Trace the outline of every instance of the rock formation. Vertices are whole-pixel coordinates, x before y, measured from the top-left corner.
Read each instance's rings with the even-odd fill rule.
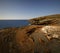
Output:
[[[57,15],[52,15],[40,17],[32,19],[31,19],[28,21],[32,24],[30,25],[60,25],[60,14],[55,14]]]
[[[31,25],[26,26],[17,28],[10,28],[0,29],[0,53],[60,53],[60,15],[50,15],[52,16],[48,16],[32,19],[28,21],[31,22]]]

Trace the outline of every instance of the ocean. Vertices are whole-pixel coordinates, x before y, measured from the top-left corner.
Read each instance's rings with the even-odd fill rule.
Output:
[[[20,27],[25,26],[29,24],[28,20],[0,20],[0,29],[3,28],[14,27]]]

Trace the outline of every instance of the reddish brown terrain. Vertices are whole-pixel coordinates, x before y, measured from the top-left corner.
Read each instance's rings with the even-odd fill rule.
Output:
[[[22,27],[16,28],[10,28],[0,29],[0,53],[60,53],[60,24],[59,26],[60,22],[60,15],[52,15],[50,16],[46,16],[41,18],[41,17],[29,20],[31,23],[30,25]]]

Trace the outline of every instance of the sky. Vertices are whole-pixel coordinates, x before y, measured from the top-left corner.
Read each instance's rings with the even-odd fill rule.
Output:
[[[16,20],[14,19],[18,20],[22,20],[23,18],[23,20],[28,19],[30,19],[43,16],[55,14],[60,14],[60,0],[0,0],[0,20],[11,20],[9,19]]]

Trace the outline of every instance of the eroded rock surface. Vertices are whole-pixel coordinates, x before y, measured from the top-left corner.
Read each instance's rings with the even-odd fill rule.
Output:
[[[12,28],[0,29],[0,53],[60,53],[60,15],[56,16],[58,15],[54,15],[50,16],[46,16],[42,18],[36,18],[29,21],[33,21],[30,23],[32,24],[27,26],[16,28]]]
[[[31,19],[28,21],[32,24],[30,25],[60,25],[60,14],[55,14],[57,15],[51,15],[47,16],[39,17],[32,19]]]

